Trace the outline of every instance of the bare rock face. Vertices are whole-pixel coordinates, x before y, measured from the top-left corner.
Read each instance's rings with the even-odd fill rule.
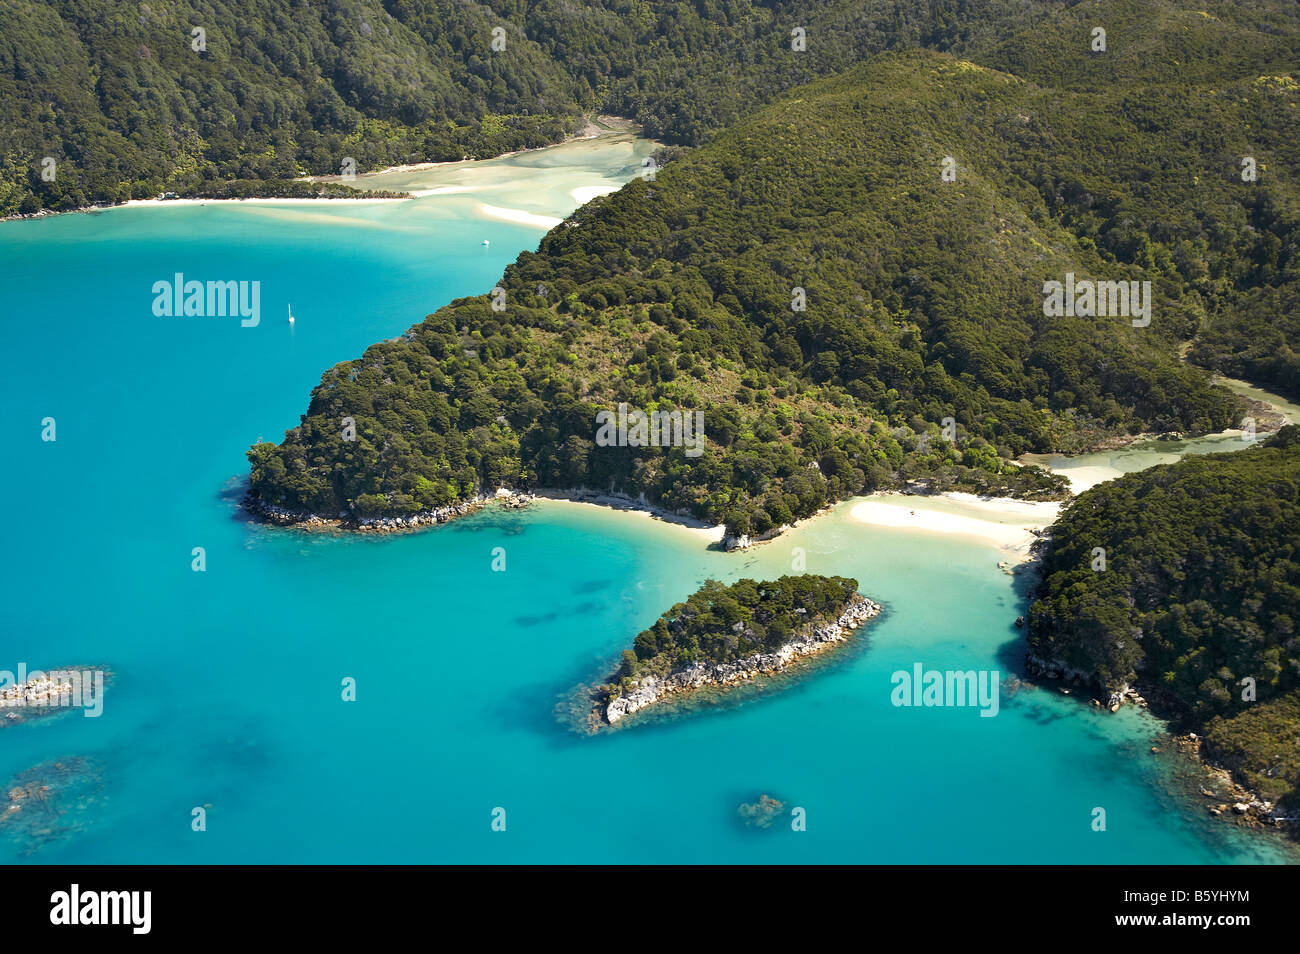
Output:
[[[753,542],[748,534],[734,535],[730,534],[724,537],[723,546],[726,551],[749,548]]]

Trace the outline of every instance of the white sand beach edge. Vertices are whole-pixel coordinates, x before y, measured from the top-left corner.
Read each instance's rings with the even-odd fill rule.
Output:
[[[966,493],[952,493],[924,496],[888,492],[857,499],[847,515],[858,523],[919,533],[958,536],[983,543],[1006,554],[1010,562],[1023,562],[1029,559],[1029,546],[1037,539],[1034,530],[1042,530],[1054,522],[1062,506],[1059,502],[1024,501],[1012,498],[988,498]],[[576,498],[566,491],[541,490],[533,492],[534,498],[546,505],[593,507],[654,520],[691,536],[702,545],[720,543],[725,537],[725,527],[713,526],[620,496],[600,495]],[[799,524],[812,523],[828,514],[824,511]]]
[[[890,493],[872,495],[853,506],[850,511],[850,518],[869,525],[972,538],[987,543],[1023,561],[1029,559],[1029,548],[1037,537],[1032,531],[1044,529],[1055,521],[1063,505],[1059,502],[1024,501],[1012,498],[982,497],[972,494],[954,492],[930,496],[907,495]]]
[[[703,522],[675,514],[622,497],[605,495],[596,495],[581,500],[566,496],[566,492],[554,490],[532,491],[533,498],[547,506],[556,505],[564,507],[595,507],[605,511],[635,515],[642,518],[655,520],[666,526],[690,535],[702,545],[718,544],[724,539],[725,529],[723,525],[709,526]]]

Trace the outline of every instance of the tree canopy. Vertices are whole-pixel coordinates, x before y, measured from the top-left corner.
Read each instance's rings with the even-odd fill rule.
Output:
[[[1209,744],[1257,783],[1266,778],[1275,797],[1300,785],[1300,632],[1300,426],[1290,425],[1262,445],[1244,451],[1189,458],[1102,483],[1078,497],[1051,528],[1040,589],[1028,617],[1028,651],[1042,659],[1064,662],[1106,690],[1132,681],[1148,688],[1157,711],[1209,729]]]

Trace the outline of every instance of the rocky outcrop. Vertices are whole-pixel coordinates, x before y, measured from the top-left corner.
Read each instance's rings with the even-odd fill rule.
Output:
[[[1300,818],[1295,817],[1291,811],[1272,801],[1264,798],[1236,780],[1229,769],[1214,762],[1201,737],[1195,732],[1173,738],[1175,745],[1183,754],[1198,761],[1213,788],[1200,786],[1200,794],[1210,800],[1205,806],[1211,815],[1223,817],[1241,826],[1255,828],[1274,828],[1286,830],[1293,834],[1300,834]]]
[[[728,531],[723,538],[722,545],[724,550],[729,551],[748,548],[755,545],[775,538],[800,525],[803,521],[829,512],[833,509],[833,505],[827,505],[809,517],[797,520],[793,523],[780,525],[758,534],[736,534]]]
[[[1086,685],[1095,686],[1097,681],[1094,674],[1086,671],[1077,669],[1060,660],[1043,658],[1033,653],[1026,653],[1026,672],[1036,677]]]
[[[1117,686],[1103,685],[1096,674],[1077,669],[1060,660],[1043,658],[1032,653],[1026,653],[1026,672],[1034,677],[1074,684],[1087,688],[1096,694],[1099,705],[1103,705],[1113,713],[1126,703],[1147,707],[1146,701],[1137,690],[1126,682]]]
[[[524,508],[532,499],[531,495],[515,491],[502,489],[493,494],[483,494],[439,508],[406,516],[390,517],[363,517],[344,511],[333,517],[295,512],[265,502],[251,494],[244,499],[244,509],[261,519],[282,526],[293,526],[303,529],[341,529],[359,532],[384,533],[405,531],[437,525],[473,513],[494,502],[508,509]]]
[[[14,674],[6,671],[2,680],[7,684],[0,691],[0,727],[19,725],[34,720],[59,715],[78,710],[91,718],[103,713],[103,688],[111,682],[111,673],[103,666],[77,666],[73,667],[59,667],[44,671],[33,671],[28,677],[26,667],[20,667],[16,683]]]
[[[53,707],[70,705],[74,690],[73,680],[81,673],[69,671],[57,671],[47,674],[43,673],[19,685],[10,686],[0,691],[0,708]]]
[[[746,826],[755,828],[768,829],[772,826],[773,822],[784,813],[784,806],[783,802],[766,794],[762,794],[757,802],[750,804],[741,804],[738,808],[738,815]]]
[[[756,544],[773,539],[790,529],[793,525],[788,524],[773,528],[760,534],[743,534],[739,535],[728,534],[724,537],[723,544],[724,549],[728,551],[747,548]]]
[[[604,720],[612,725],[629,715],[674,694],[707,688],[728,686],[753,678],[761,674],[769,675],[781,671],[796,659],[819,653],[847,640],[857,628],[878,614],[881,608],[878,604],[857,593],[835,621],[811,624],[803,628],[790,640],[772,652],[751,655],[734,661],[708,664],[698,662],[662,677],[646,676],[634,681],[631,687],[604,705]]]

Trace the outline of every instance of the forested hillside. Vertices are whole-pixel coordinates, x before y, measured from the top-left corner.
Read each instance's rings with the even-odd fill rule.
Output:
[[[406,334],[326,373],[303,421],[279,448],[261,444],[251,452],[254,497],[301,513],[400,514],[438,506],[492,486],[589,486],[638,494],[745,532],[762,532],[846,496],[929,475],[937,487],[1059,495],[1060,484],[1043,472],[1004,462],[1022,451],[1084,448],[1106,435],[1147,430],[1208,431],[1237,422],[1238,403],[1177,358],[1180,344],[1266,278],[1253,256],[1273,239],[1250,222],[1255,202],[1290,209],[1297,94],[1290,84],[1241,80],[1215,88],[1151,87],[1138,105],[1128,90],[1087,93],[1045,87],[944,55],[915,51],[886,56],[788,95],[646,180],[584,207],[506,272],[507,312],[496,314],[485,296],[452,303]],[[595,414],[620,402],[639,408],[703,409],[709,450],[696,461],[670,449],[594,446]],[[1067,274],[1153,283],[1153,318],[1146,328],[1123,318],[1047,317],[1042,286]],[[1252,127],[1252,142],[1273,157],[1278,183],[1241,183],[1231,143],[1207,149],[1202,138]],[[343,441],[337,421],[347,415],[358,421],[359,439]],[[957,162],[957,181],[940,181],[945,156]],[[958,425],[955,443],[942,438],[945,417]],[[1199,178],[1201,202],[1182,206]]]
[[[1097,111],[1077,150],[1042,141],[1054,180],[1035,179],[1053,215],[1108,254],[1178,268],[1205,304],[1189,356],[1196,363],[1300,395],[1294,184],[1295,137],[1294,66],[1300,59],[1300,14],[1295,4],[1120,0],[1067,4],[1058,0],[838,0],[647,2],[640,0],[326,0],[251,0],[240,4],[132,3],[125,0],[2,0],[0,21],[0,215],[153,196],[165,190],[197,195],[302,194],[289,180],[304,174],[337,174],[349,158],[359,171],[390,164],[488,155],[556,141],[577,129],[585,112],[607,110],[639,120],[650,135],[678,145],[698,145],[775,95],[820,76],[836,74],[883,50],[928,45],[1050,88],[1105,99],[1117,120]],[[1258,178],[1225,190],[1224,170],[1250,156]],[[1106,29],[1106,52],[1092,52],[1092,30]],[[503,30],[504,49],[493,50],[493,29]],[[1238,123],[1246,103],[1262,111]],[[1094,174],[1095,159],[1111,166],[1102,178]],[[1129,157],[1105,151],[1140,145]],[[1191,170],[1213,158],[1207,177]]]
[[[1054,496],[1062,482],[1006,460],[1025,451],[1078,450],[1138,430],[1207,432],[1237,422],[1240,405],[1180,358],[1295,393],[1300,374],[1296,239],[1300,28],[1295,4],[1125,0],[939,0],[926,4],[870,0],[642,2],[638,0],[344,0],[207,5],[10,0],[0,3],[0,212],[177,191],[233,196],[301,174],[413,160],[482,155],[559,139],[596,107],[630,115],[670,143],[707,145],[615,195],[589,204],[506,273],[507,311],[493,312],[485,297],[452,303],[406,335],[326,373],[299,428],[251,453],[253,498],[301,513],[402,514],[447,504],[494,486],[583,485],[632,492],[745,532],[764,532],[840,497],[927,477],[934,487]],[[705,409],[708,452],[698,460],[657,448],[595,447],[593,415],[622,401],[638,409]],[[1043,284],[1070,276],[1151,285],[1151,322],[1044,315]],[[358,421],[359,440],[342,440],[339,416]],[[41,177],[43,156],[57,160],[54,180]],[[796,27],[807,49],[790,49]]]
[[[1059,5],[1039,0],[841,0],[649,2],[645,0],[219,0],[213,3],[118,0],[0,0],[0,215],[152,196],[164,191],[242,194],[261,181],[276,193],[294,175],[339,173],[345,158],[355,159],[358,171],[399,163],[481,157],[557,141],[578,128],[584,110],[613,111],[644,122],[649,134],[675,144],[693,144],[784,89],[839,70],[883,49],[925,43],[946,48],[993,36]],[[795,27],[805,30],[806,50],[791,51]],[[45,156],[57,161],[53,182],[42,177]],[[250,182],[216,189],[213,182]]]
[[[1030,656],[1069,665],[1106,691],[1134,681],[1145,688],[1158,711],[1208,729],[1211,752],[1245,775],[1256,789],[1273,799],[1295,791],[1300,782],[1300,587],[1300,427],[1290,425],[1260,447],[1233,453],[1191,458],[1103,483],[1076,499],[1052,528],[1040,591],[1028,617]],[[1104,550],[1104,564],[1097,563],[1097,548]]]
[[[1188,357],[1206,368],[1255,381],[1300,399],[1300,233],[1300,172],[1296,158],[1300,52],[1300,5],[1289,3],[1221,3],[1099,0],[1075,5],[971,53],[972,59],[1039,84],[1098,98],[1112,112],[1113,122],[1096,113],[1068,167],[1057,172],[1048,204],[1069,228],[1123,261],[1147,258],[1165,272],[1175,269],[1204,307]],[[1078,39],[1099,26],[1106,30],[1106,52],[1078,56]]]

